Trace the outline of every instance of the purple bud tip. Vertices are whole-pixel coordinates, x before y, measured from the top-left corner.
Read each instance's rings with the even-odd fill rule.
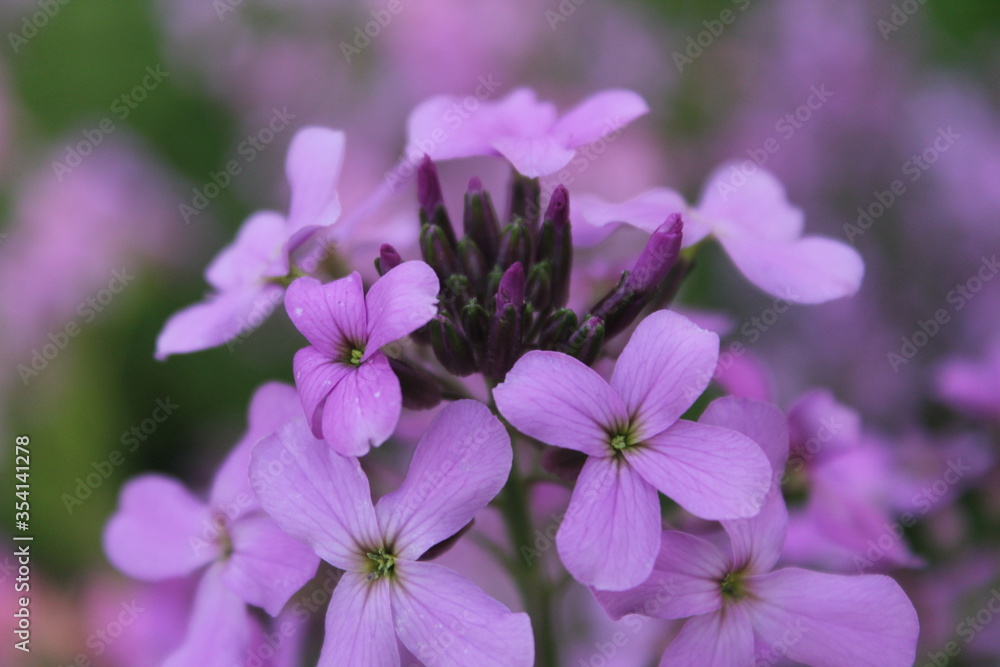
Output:
[[[683,223],[680,214],[672,214],[652,235],[636,262],[629,276],[628,287],[633,290],[644,291],[654,287],[664,279],[676,261],[680,251]]]
[[[380,248],[380,266],[383,273],[386,273],[403,262],[402,257],[392,245],[388,244],[382,244]]]
[[[589,335],[595,331],[599,326],[603,326],[604,322],[602,318],[595,315],[591,315],[580,325],[579,329]]]
[[[483,185],[480,179],[476,176],[472,176],[469,181],[468,188],[468,192],[471,194],[478,194],[484,191]]]
[[[681,234],[684,226],[682,217],[680,213],[673,213],[668,217],[666,221],[657,228],[655,234]]]
[[[500,281],[496,299],[497,310],[502,311],[509,305],[513,305],[519,308],[524,305],[525,279],[525,275],[523,267],[520,262],[514,262],[505,272]]]
[[[436,166],[429,156],[425,155],[418,168],[418,198],[420,206],[426,213],[431,215],[438,205],[443,205],[443,196]]]
[[[568,223],[569,217],[569,195],[567,190],[563,185],[559,185],[553,192],[549,200],[544,219],[549,220],[557,227],[563,227]]]

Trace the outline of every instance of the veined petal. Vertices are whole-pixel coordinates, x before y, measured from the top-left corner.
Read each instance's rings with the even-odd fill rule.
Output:
[[[388,272],[372,285],[366,297],[367,323],[367,340],[363,360],[371,357],[384,345],[408,335],[431,320],[437,312],[437,296],[439,289],[439,280],[431,267],[422,261],[408,261],[401,264]]]
[[[714,520],[751,517],[759,512],[771,486],[772,472],[766,456],[757,444],[742,434],[719,427],[679,420],[674,426],[637,446],[624,449],[625,460],[651,484],[693,514],[702,518]]]
[[[287,255],[282,255],[282,246],[286,239],[285,219],[278,213],[271,211],[262,211],[254,214],[244,222],[232,244],[224,248],[210,263],[205,274],[207,282],[220,292],[234,290],[260,281],[266,277],[275,277],[287,274],[289,269]]]
[[[263,508],[288,535],[311,546],[315,553],[328,562],[342,569],[359,569],[367,563],[364,550],[382,544],[371,497],[368,481],[357,460],[339,455],[325,443],[313,437],[303,418],[286,424],[277,432],[261,440],[252,452],[250,469],[251,483]]]
[[[331,358],[337,358],[345,354],[350,346],[363,345],[367,339],[367,317],[362,280],[359,273],[354,272],[348,276],[325,284],[311,277],[298,278],[288,288],[285,300],[286,310],[293,323],[312,345]]]
[[[557,121],[552,129],[553,136],[563,145],[570,148],[576,148],[590,143],[622,128],[637,118],[649,112],[648,106],[642,97],[633,91],[622,89],[609,89],[592,95],[567,112]]]
[[[657,491],[626,463],[616,458],[601,458],[589,457],[578,478],[565,516],[557,533],[557,548],[564,565],[577,581],[600,590],[627,590],[640,584],[650,575],[660,546],[661,520]]]
[[[350,364],[334,360],[315,347],[309,346],[298,351],[293,358],[293,372],[301,404],[313,434],[317,437],[322,437],[323,429],[323,408],[328,397],[335,387],[348,375],[358,370]]]
[[[764,644],[782,646],[788,658],[819,667],[838,667],[845,665],[880,667],[905,667],[913,664],[919,630],[917,614],[903,590],[890,578],[880,575],[843,576],[817,573],[795,568],[788,568],[746,579],[747,588],[757,598],[747,604],[755,631]]]
[[[105,528],[103,539],[105,551],[111,563],[122,572],[136,579],[157,580],[182,576],[215,559],[221,554],[221,547],[210,540],[216,533],[209,508],[185,488],[180,482],[167,476],[150,474],[139,477],[127,483],[121,493],[119,507]]]
[[[398,571],[392,587],[392,609],[399,638],[410,651],[425,664],[443,667],[530,667],[534,660],[534,647],[530,620],[526,614],[512,612],[462,576],[445,567],[431,563],[406,561],[398,564]]]
[[[645,318],[636,329],[620,356],[611,379],[611,385],[624,402],[629,413],[634,439],[640,441],[666,430],[691,406],[707,387],[716,369],[719,347],[718,334],[702,329],[683,316],[670,311],[657,311]]]
[[[343,575],[333,593],[327,612],[323,647],[317,667],[399,667],[400,659],[393,627],[393,615],[391,597],[393,582],[386,578],[368,581],[364,573],[348,571]]]
[[[322,419],[323,437],[334,450],[346,456],[363,456],[373,447],[378,447],[390,437],[394,431],[402,409],[401,386],[386,357],[380,352],[349,371],[332,389],[323,408]]]
[[[683,618],[713,612],[724,604],[719,583],[732,566],[715,546],[700,538],[683,532],[673,530],[663,532],[660,550],[650,578],[634,588],[623,592],[594,591],[595,597],[612,619],[618,620],[629,613],[668,619]]]
[[[521,432],[548,444],[583,452],[592,456],[609,456],[612,452],[609,443],[609,430],[626,425],[628,416],[624,403],[599,374],[578,360],[562,353],[549,351],[531,351],[518,360],[494,392],[496,403],[502,415]]]
[[[272,519],[260,513],[253,516],[247,516],[231,524],[230,530],[233,552],[226,563],[223,576],[227,586],[249,604],[263,608],[272,616],[277,616],[288,599],[314,576],[320,560],[310,547],[284,533]]]
[[[375,508],[385,541],[392,545],[398,557],[416,561],[428,548],[453,535],[471,521],[502,488],[509,475],[512,459],[510,439],[504,427],[486,406],[474,400],[460,400],[444,408],[434,419],[416,447],[406,479],[399,490],[382,497]]]
[[[852,295],[859,289],[864,273],[864,264],[859,254],[847,244],[831,239],[813,236],[785,242],[776,242],[739,234],[719,236],[720,242],[734,263],[749,281],[767,293],[793,303],[820,303]]]
[[[291,189],[287,234],[290,238],[289,250],[293,250],[307,238],[309,230],[331,225],[338,219],[341,209],[337,185],[344,157],[346,139],[344,132],[313,126],[300,129],[293,138],[288,150],[286,161],[286,173]]]
[[[718,611],[689,619],[664,653],[659,667],[752,667],[754,663],[754,634],[749,618],[745,610],[738,605],[729,605]]]

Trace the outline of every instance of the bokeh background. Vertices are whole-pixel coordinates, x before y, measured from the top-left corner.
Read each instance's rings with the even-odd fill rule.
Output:
[[[252,210],[287,206],[283,156],[296,127],[317,123],[346,130],[349,148],[340,187],[345,212],[364,200],[402,153],[408,111],[431,93],[471,94],[484,79],[499,82],[497,96],[525,84],[564,108],[607,86],[633,88],[653,109],[575,176],[574,186],[620,200],[653,186],[670,185],[694,198],[711,169],[725,159],[750,160],[770,138],[778,143],[765,162],[806,212],[807,230],[851,242],[866,259],[866,281],[856,298],[765,316],[773,300],[742,281],[720,251],[709,252],[683,297],[687,305],[726,312],[732,327],[722,346],[746,345],[735,371],[767,380],[772,398],[783,408],[808,387],[824,387],[861,414],[866,430],[893,454],[890,476],[904,469],[933,482],[958,455],[975,469],[934,502],[906,538],[926,567],[893,572],[917,603],[923,626],[919,665],[956,640],[962,651],[947,664],[1000,665],[1000,623],[988,625],[967,644],[956,626],[997,591],[1000,518],[997,427],[1000,422],[1000,281],[990,260],[1000,249],[1000,13],[989,0],[802,2],[798,0],[602,1],[596,0],[399,0],[399,14],[385,13],[389,3],[318,0],[4,0],[0,8],[0,468],[4,498],[0,506],[0,609],[13,604],[9,533],[13,527],[13,444],[15,435],[31,435],[32,587],[35,621],[31,659],[13,653],[5,632],[0,664],[69,665],[82,653],[99,665],[129,665],[127,636],[97,652],[91,638],[130,593],[102,555],[100,535],[123,483],[135,473],[159,469],[201,486],[244,428],[245,408],[253,389],[267,379],[291,380],[291,357],[301,342],[281,316],[235,347],[153,361],[155,338],[167,316],[204,295],[203,268]],[[417,229],[413,188],[405,188],[364,224],[373,259],[383,229]],[[460,184],[473,169],[502,184],[503,166],[488,160],[445,165],[442,174]],[[231,159],[242,170],[193,214],[185,212]],[[277,114],[291,118],[267,145],[246,147]],[[815,90],[831,91],[822,102],[804,110]],[[365,25],[387,14],[389,21],[364,35]],[[906,189],[887,198],[897,178]]]

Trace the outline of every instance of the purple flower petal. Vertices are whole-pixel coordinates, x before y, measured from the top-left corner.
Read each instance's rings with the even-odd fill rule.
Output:
[[[304,418],[286,424],[276,433],[261,439],[252,452],[250,469],[251,483],[263,508],[287,534],[311,546],[316,554],[328,562],[343,569],[359,569],[367,563],[364,550],[382,543],[366,477],[356,459],[340,456],[322,441],[313,438]]]
[[[521,432],[548,444],[583,452],[592,456],[609,456],[613,451],[609,445],[608,430],[627,423],[628,414],[623,403],[603,378],[580,361],[562,353],[547,351],[531,351],[522,357],[507,374],[505,381],[495,388],[494,397],[500,413]]]
[[[528,667],[534,663],[534,647],[530,620],[525,613],[513,613],[462,576],[442,566],[424,562],[404,562],[398,568],[398,583],[392,587],[392,610],[399,639],[422,663],[444,667]]]
[[[478,114],[467,119],[457,128],[453,127],[454,106],[462,103],[461,98],[450,95],[440,95],[427,99],[416,106],[407,120],[407,130],[408,142],[406,152],[411,161],[416,162],[420,155],[425,154],[436,160],[441,160],[491,154],[492,150],[488,141],[473,130]]]
[[[554,173],[569,163],[577,151],[562,145],[558,140],[550,136],[506,136],[493,139],[490,144],[497,152],[508,160],[516,171],[526,176],[536,177]]]
[[[292,251],[306,240],[311,232],[334,223],[339,218],[341,207],[337,191],[337,184],[344,158],[345,136],[343,132],[321,127],[305,127],[298,131],[290,144],[286,160],[286,173],[291,189],[287,233],[289,237],[288,250]]]
[[[731,397],[723,397],[712,402],[705,410],[700,418],[699,423],[722,427],[744,434],[760,446],[776,474],[775,481],[779,483],[789,454],[789,434],[788,421],[779,409],[768,403],[745,398]]]
[[[286,237],[285,219],[274,211],[262,211],[254,214],[243,223],[233,243],[222,250],[210,263],[205,273],[207,282],[220,292],[234,290],[260,281],[266,277],[276,277],[286,275],[289,269],[287,254],[281,253]]]
[[[791,241],[803,234],[804,218],[802,211],[788,202],[784,188],[778,179],[765,170],[759,169],[747,177],[743,177],[738,163],[728,162],[715,169],[706,182],[697,208],[699,215],[707,219],[709,225],[718,231],[739,230],[745,234],[772,241]]]
[[[364,456],[373,447],[378,447],[390,437],[394,431],[402,409],[402,397],[400,384],[387,359],[382,353],[377,353],[356,368],[351,370],[332,388],[323,408],[322,425],[324,438],[334,450],[346,456]]]
[[[203,302],[192,305],[173,314],[165,324],[157,339],[155,358],[162,361],[172,354],[181,354],[204,350],[224,344],[252,331],[271,314],[281,301],[284,290],[280,285],[267,283],[255,283],[244,287],[211,295]]]
[[[617,620],[628,614],[636,613],[658,618],[673,619],[705,614],[719,609],[723,603],[719,582],[731,568],[730,563],[715,546],[698,537],[678,531],[667,531],[662,534],[661,546],[652,573],[648,579],[635,588],[623,592],[594,591],[595,597],[612,619]]]
[[[611,379],[611,385],[626,404],[635,440],[642,440],[666,430],[688,409],[707,387],[716,368],[719,346],[718,336],[699,327],[685,317],[671,311],[657,311],[646,317],[636,329],[620,356]]]
[[[683,197],[676,191],[666,188],[656,188],[644,192],[623,202],[613,203],[590,193],[574,194],[573,207],[571,211],[573,239],[574,244],[580,246],[591,246],[603,240],[619,225],[628,224],[651,234],[673,213],[682,213],[685,223],[683,245],[689,247],[709,234],[710,230],[687,213],[689,209]]]
[[[133,578],[147,580],[156,580],[182,576],[215,559],[222,553],[219,544],[205,542],[213,533],[212,516],[207,506],[194,496],[175,479],[160,475],[145,475],[128,482],[122,490],[118,509],[108,522],[104,534],[104,549],[111,563],[118,569]]]
[[[553,136],[565,146],[575,148],[588,144],[622,128],[637,118],[649,112],[648,106],[641,96],[632,91],[621,89],[609,89],[598,93],[584,100],[575,107],[566,112],[555,124],[552,130]]]
[[[659,667],[752,667],[754,663],[754,635],[750,620],[745,610],[738,606],[728,606],[722,610],[689,619],[664,653]]]
[[[791,568],[748,578],[745,585],[757,599],[748,603],[754,628],[762,642],[769,645],[782,644],[790,659],[821,667],[838,667],[845,665],[880,667],[910,666],[914,661],[919,625],[915,610],[903,591],[892,579],[879,575],[847,576],[824,574]]]
[[[311,346],[298,350],[293,359],[293,372],[302,407],[314,436],[323,437],[323,410],[327,398],[336,386],[348,375],[357,370],[353,365],[332,360],[317,348]]]
[[[312,345],[331,358],[337,358],[350,351],[348,346],[363,345],[367,339],[368,325],[362,281],[359,273],[354,272],[347,277],[324,284],[311,277],[303,277],[294,281],[287,290],[285,301],[286,310],[293,323]]]
[[[400,667],[400,658],[394,631],[391,595],[392,581],[386,578],[368,582],[364,573],[348,571],[343,575],[332,594],[326,617],[323,647],[317,667]]]
[[[859,289],[864,273],[864,265],[860,256],[853,248],[839,241],[814,236],[786,242],[774,242],[740,234],[720,235],[719,240],[732,260],[750,282],[770,294],[794,303],[815,304],[852,295]]]
[[[227,586],[247,603],[263,608],[272,616],[277,616],[290,597],[314,576],[320,560],[308,546],[286,535],[271,518],[261,514],[232,522],[230,529],[233,552],[227,562],[223,576]]]
[[[512,457],[510,438],[500,422],[484,404],[472,400],[460,400],[444,408],[434,419],[416,447],[405,482],[398,490],[383,497],[375,508],[386,543],[392,544],[398,557],[416,560],[429,548],[454,534],[470,522],[502,488],[510,472]]]
[[[577,581],[601,590],[627,590],[640,584],[650,575],[660,546],[661,525],[660,508],[656,489],[628,465],[615,458],[601,458],[589,457],[578,479],[565,516],[557,534],[557,548],[564,565]]]
[[[241,599],[227,587],[223,580],[221,564],[216,564],[207,570],[201,580],[195,597],[194,608],[183,644],[163,662],[163,667],[189,667],[193,665],[233,665],[242,664],[249,645],[254,623]]]
[[[758,513],[771,486],[772,470],[760,446],[745,436],[732,430],[680,420],[668,430],[623,451],[626,461],[651,484],[693,514],[702,518],[715,520],[751,517]]]
[[[401,264],[387,273],[372,285],[366,298],[367,320],[366,348],[362,359],[367,359],[378,352],[380,347],[408,335],[431,320],[437,312],[437,296],[439,289],[439,280],[431,267],[422,261],[409,261]]]

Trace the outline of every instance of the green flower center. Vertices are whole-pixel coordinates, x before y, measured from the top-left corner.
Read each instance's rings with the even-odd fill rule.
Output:
[[[743,583],[742,578],[738,573],[730,572],[725,575],[720,583],[720,588],[724,597],[734,601],[742,600],[748,596],[748,594]]]
[[[623,450],[628,447],[628,443],[626,437],[623,435],[617,435],[612,438],[611,443],[612,448],[619,451]]]
[[[365,555],[370,559],[369,568],[368,581],[373,581],[393,574],[396,560],[395,556],[389,552],[383,547],[374,552],[369,552]]]
[[[360,366],[364,353],[364,349],[353,348],[350,353],[349,363],[356,366]]]

